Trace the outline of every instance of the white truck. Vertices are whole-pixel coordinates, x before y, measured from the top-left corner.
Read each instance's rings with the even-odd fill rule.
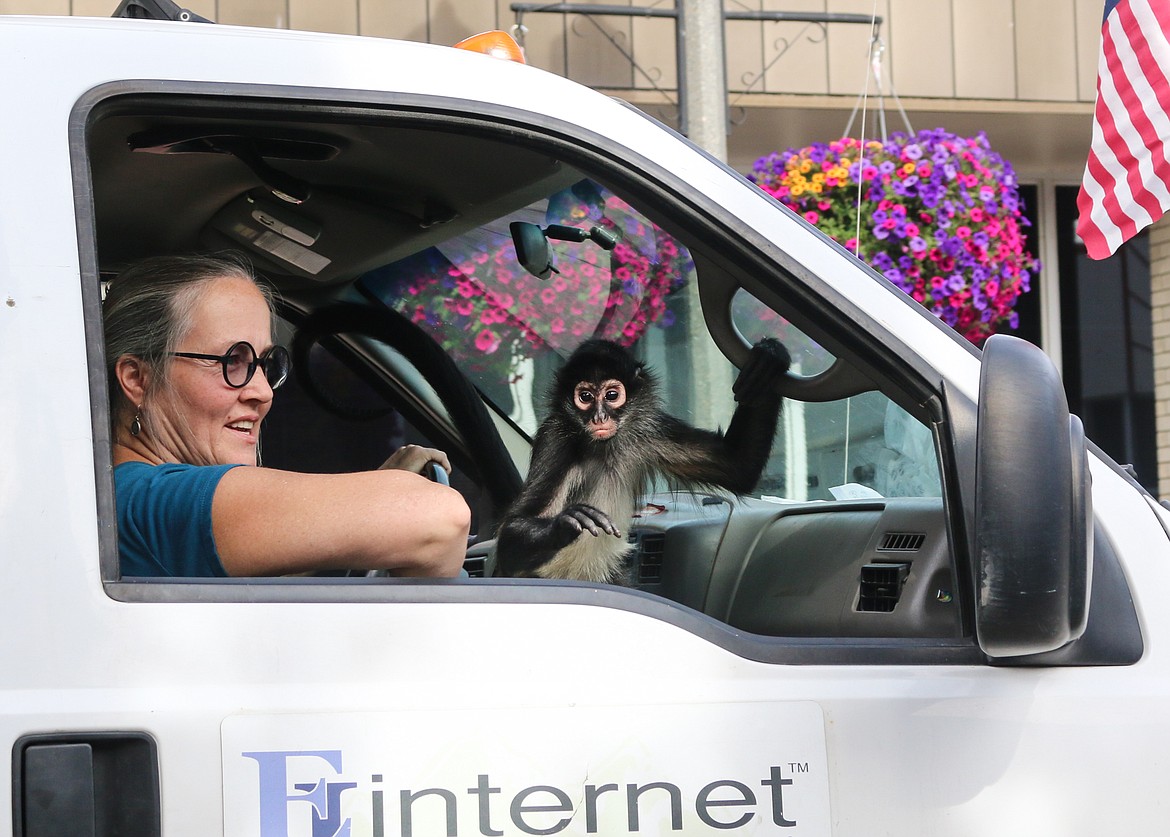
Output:
[[[166,21],[0,16],[0,616],[0,741],[9,753],[0,817],[16,835],[224,835],[228,837],[717,834],[821,837],[1166,834],[1170,755],[1170,609],[1157,603],[1170,586],[1170,516],[1133,478],[1083,438],[1050,361],[1034,346],[1000,335],[978,352],[873,271],[735,172],[631,107],[545,71],[444,46]],[[265,422],[265,464],[307,470],[371,467],[392,440],[419,439],[448,451],[475,516],[465,579],[431,583],[355,575],[216,580],[124,578],[119,569],[101,316],[102,283],[138,257],[223,249],[245,253],[280,294],[280,331],[294,347],[295,373]],[[633,587],[494,577],[494,525],[521,482],[548,377],[574,346],[592,335],[622,339],[661,374],[671,412],[708,427],[727,420],[735,368],[760,336],[780,337],[795,357],[773,455],[753,496],[690,495],[660,485],[631,524]],[[612,251],[597,245],[596,226],[620,239]]]

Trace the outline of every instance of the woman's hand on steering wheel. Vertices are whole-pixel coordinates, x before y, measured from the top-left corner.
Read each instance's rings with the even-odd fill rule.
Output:
[[[449,484],[448,476],[452,468],[447,454],[440,450],[409,444],[398,449],[380,466],[379,470],[388,469],[406,470],[426,476],[437,482]]]

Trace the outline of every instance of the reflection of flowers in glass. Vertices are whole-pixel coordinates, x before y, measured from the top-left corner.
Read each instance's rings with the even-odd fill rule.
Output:
[[[454,241],[374,272],[369,278],[375,282],[389,280],[389,287],[377,293],[429,331],[457,361],[477,375],[509,379],[517,360],[547,346],[571,348],[595,334],[629,345],[638,340],[652,324],[667,328],[674,322],[667,306],[667,297],[684,283],[693,267],[689,254],[665,231],[640,217],[621,199],[607,194],[603,206],[577,206],[560,197],[556,208],[578,225],[596,224],[618,233],[621,239],[612,252],[606,252],[590,241],[566,246],[550,279],[540,280],[520,268],[511,238],[500,238],[496,247]],[[462,246],[464,254],[450,261],[448,256]]]
[[[895,133],[886,141],[867,141],[864,148],[853,138],[770,154],[757,160],[750,179],[859,256],[976,345],[1003,326],[1017,328],[1016,300],[1028,289],[1041,264],[1025,249],[1028,220],[1024,215],[1016,178],[1010,163],[992,151],[984,133],[966,139],[936,128],[911,135]],[[859,249],[857,238],[859,197],[861,217]]]

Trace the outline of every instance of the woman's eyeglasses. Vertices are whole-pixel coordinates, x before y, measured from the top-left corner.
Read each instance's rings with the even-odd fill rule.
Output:
[[[232,388],[242,388],[249,383],[258,367],[262,370],[271,389],[275,390],[286,380],[291,366],[291,359],[288,350],[281,346],[273,346],[262,355],[258,356],[253,346],[249,342],[241,341],[231,346],[224,355],[218,355],[184,352],[172,352],[171,356],[207,360],[214,360],[222,365],[224,381]]]

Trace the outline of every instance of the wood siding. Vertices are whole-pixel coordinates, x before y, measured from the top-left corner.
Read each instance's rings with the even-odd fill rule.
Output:
[[[886,49],[883,71],[898,97],[957,100],[1091,102],[1094,95],[1102,0],[876,0],[877,14],[885,20],[877,33]],[[510,29],[516,19],[508,0],[190,0],[182,6],[220,23],[356,34],[451,44],[470,34],[493,28]],[[858,96],[866,82],[871,30],[869,25],[731,20],[726,27],[728,85],[732,94],[755,93]],[[677,89],[673,20],[656,18],[529,13],[524,16],[526,50],[530,63],[597,87],[620,90]],[[118,0],[0,0],[0,13],[107,16],[115,9]],[[844,12],[868,16],[875,9],[875,0],[737,0],[726,8],[795,12]],[[649,6],[649,0],[575,0],[580,3]]]

